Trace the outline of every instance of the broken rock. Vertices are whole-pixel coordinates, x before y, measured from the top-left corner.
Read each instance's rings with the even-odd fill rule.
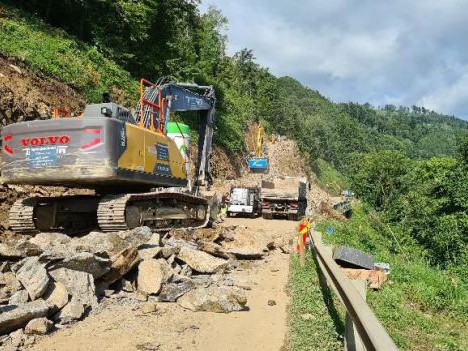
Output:
[[[144,260],[152,259],[154,258],[161,252],[162,248],[158,246],[154,245],[146,244],[144,244],[139,247],[138,252],[140,257]]]
[[[232,255],[227,254],[223,249],[221,245],[215,243],[210,241],[199,241],[197,244],[199,250],[203,251],[213,256],[227,259],[232,258]]]
[[[18,306],[9,306],[1,307],[0,310],[3,313],[0,313],[0,335],[4,335],[19,328],[21,328],[28,323],[31,319],[46,317],[50,310],[52,306],[44,300],[41,299]]]
[[[247,260],[252,259],[262,259],[265,255],[266,253],[262,250],[257,250],[250,248],[232,248],[227,250],[227,252],[233,255],[238,259],[243,259]]]
[[[93,277],[91,274],[83,272],[71,270],[66,268],[61,268],[49,272],[50,274],[56,282],[62,283],[65,287],[69,294],[73,296],[73,300],[78,302],[86,306],[89,306],[93,308],[97,306],[97,298],[95,294],[95,286]]]
[[[213,273],[224,269],[227,265],[228,261],[214,257],[204,252],[187,248],[188,247],[182,247],[178,255],[179,259],[186,263],[194,270],[201,273]]]
[[[132,268],[136,266],[140,260],[138,249],[135,247],[131,247],[126,249],[125,249],[114,255],[110,259],[112,263],[111,266],[110,271],[100,278],[102,280],[111,283],[115,282],[129,272]]]
[[[8,300],[14,292],[18,291],[22,289],[22,287],[20,283],[12,272],[5,272],[7,273],[0,274],[0,300]]]
[[[248,230],[243,229],[235,232],[234,239],[228,242],[223,242],[222,246],[227,253],[235,254],[236,258],[243,259],[260,259],[269,251],[268,246],[270,242],[268,235],[264,232],[260,230],[255,232],[248,231]]]
[[[63,245],[67,244],[71,241],[70,237],[64,234],[58,233],[39,233],[31,238],[29,242],[37,246],[44,251],[56,245]]]
[[[29,295],[27,291],[25,290],[21,290],[16,292],[10,297],[9,302],[10,305],[20,305],[28,302],[29,298]]]
[[[142,312],[146,314],[150,313],[157,312],[158,308],[157,303],[154,301],[150,301],[146,303],[141,307]]]
[[[66,306],[54,316],[54,320],[60,323],[61,324],[68,324],[81,319],[85,312],[85,310],[83,304],[79,302],[73,301],[69,303]]]
[[[77,251],[82,252],[84,251],[93,253],[102,252],[114,253],[119,251],[118,247],[122,245],[122,239],[115,233],[92,232],[87,235],[80,238],[74,238],[70,245],[75,247]]]
[[[241,289],[234,287],[216,287],[212,286],[205,289],[200,289],[200,288],[192,290],[184,295],[178,300],[178,304],[184,308],[194,311],[204,311],[222,313],[227,313],[235,311],[240,311],[244,309],[247,302],[246,294]]]
[[[141,261],[138,267],[137,286],[138,290],[146,294],[156,294],[160,291],[164,278],[166,274],[164,269],[161,263],[158,260],[152,259]]]
[[[22,238],[21,240],[13,242],[8,242],[0,243],[0,257],[11,259],[25,258],[26,257],[40,255],[43,251],[37,246]]]
[[[61,267],[73,270],[85,272],[91,274],[95,279],[100,277],[110,271],[111,267],[111,262],[108,258],[99,256],[88,252],[82,252],[70,257],[65,259],[61,262],[54,264],[52,268],[53,269]]]
[[[1,346],[3,347],[2,350],[5,349],[5,351],[15,351],[20,350],[22,346],[25,346],[25,341],[26,337],[23,332],[22,329],[19,329],[14,332],[10,333],[6,340]]]
[[[47,289],[50,279],[44,266],[44,264],[40,263],[38,257],[29,257],[20,262],[19,267],[15,267],[16,273],[17,278],[26,289],[32,301],[33,301],[40,297],[44,294]]]
[[[24,332],[28,335],[44,335],[48,333],[52,330],[53,326],[52,322],[46,318],[38,318],[30,321],[26,326]]]
[[[159,301],[168,302],[175,302],[178,298],[182,296],[188,292],[194,287],[194,283],[189,279],[183,279],[177,282],[169,283],[164,284],[159,295]]]
[[[64,307],[68,303],[69,299],[69,294],[65,285],[59,282],[50,282],[48,289],[44,295],[44,299],[52,305],[53,305],[55,310],[58,310]]]

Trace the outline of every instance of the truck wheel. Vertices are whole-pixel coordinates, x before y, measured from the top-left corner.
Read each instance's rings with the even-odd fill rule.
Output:
[[[288,214],[288,220],[293,221],[297,221],[298,217],[298,215],[296,214]]]

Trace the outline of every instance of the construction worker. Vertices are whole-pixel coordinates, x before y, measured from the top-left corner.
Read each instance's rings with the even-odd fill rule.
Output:
[[[227,209],[230,202],[230,197],[229,193],[225,193],[222,197],[222,199],[220,211],[220,218],[223,222],[226,217],[227,215]]]

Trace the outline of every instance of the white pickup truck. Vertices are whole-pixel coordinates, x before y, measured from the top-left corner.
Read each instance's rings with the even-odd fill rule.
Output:
[[[238,214],[244,214],[252,216],[256,216],[261,214],[260,191],[259,187],[232,187],[230,194],[230,199],[227,210],[227,216],[234,216]]]

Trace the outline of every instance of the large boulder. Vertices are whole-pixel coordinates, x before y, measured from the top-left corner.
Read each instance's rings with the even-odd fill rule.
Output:
[[[156,258],[158,254],[164,249],[160,247],[155,245],[147,244],[142,244],[138,249],[139,256],[144,260]]]
[[[138,267],[137,286],[138,290],[146,294],[158,294],[160,290],[166,275],[165,269],[163,265],[160,261],[153,259],[149,259],[141,262]]]
[[[1,274],[0,275],[0,300],[8,300],[11,296],[14,293],[18,291],[23,289],[20,282],[18,280],[12,272],[6,272]]]
[[[45,268],[45,265],[39,262],[39,257],[28,257],[22,261],[14,268],[15,272],[17,278],[25,288],[29,295],[31,300],[33,301],[40,297],[44,294],[47,289],[50,279]]]
[[[176,248],[180,250],[182,248],[197,249],[197,245],[193,242],[191,242],[181,239],[177,239],[172,237],[165,241],[165,249],[170,248]]]
[[[6,306],[0,308],[0,335],[4,335],[24,326],[32,319],[46,317],[48,314],[52,306],[44,300],[40,299],[18,306]]]
[[[195,230],[194,233],[195,237],[199,240],[203,240],[210,241],[212,242],[217,240],[220,236],[220,232],[221,232],[223,227],[220,227],[216,228],[200,228]]]
[[[110,233],[92,232],[85,236],[73,239],[72,243],[76,248],[76,250],[82,252],[84,251],[93,253],[106,252],[112,255],[132,247],[136,247],[149,241],[152,237],[151,229],[147,227],[141,227],[131,230],[118,232],[116,233]]]
[[[244,228],[236,231],[232,241],[223,241],[222,246],[224,250],[228,253],[233,254],[236,258],[241,259],[259,259],[269,252],[268,245],[271,241],[269,236],[264,232],[260,230],[255,232],[249,231]]]
[[[26,326],[24,332],[28,335],[44,335],[50,332],[54,326],[52,322],[46,318],[39,318],[29,321],[29,322]]]
[[[60,269],[53,270],[49,272],[55,282],[58,282],[64,285],[69,295],[73,295],[73,300],[82,304],[93,308],[97,306],[98,302],[96,297],[94,279],[92,275],[88,273],[72,270],[65,268],[58,268]]]
[[[240,248],[233,247],[235,248],[230,248],[226,250],[229,254],[233,255],[236,259],[243,260],[250,260],[261,259],[267,254],[263,250],[259,249],[244,247],[238,247]]]
[[[77,253],[76,247],[71,244],[72,239],[64,234],[58,233],[40,233],[35,236],[28,241],[33,244],[38,246],[43,252],[41,255],[41,261],[46,262],[63,259],[73,256]]]
[[[126,274],[137,265],[140,260],[138,249],[135,247],[129,247],[111,256],[110,260],[111,262],[111,266],[109,272],[105,274],[101,278],[101,280],[110,283],[112,283],[118,280]]]
[[[233,258],[233,255],[229,255],[229,254],[225,252],[221,245],[215,243],[210,241],[202,240],[197,243],[197,245],[198,249],[216,257],[227,259]]]
[[[45,251],[56,246],[67,245],[72,239],[68,236],[64,234],[60,233],[39,233],[33,237],[29,241],[30,243],[38,246],[41,250]]]
[[[49,285],[48,289],[45,293],[43,297],[47,302],[54,306],[54,310],[59,310],[67,304],[69,300],[69,294],[65,285],[59,282],[54,282],[52,281]]]
[[[195,285],[190,279],[186,278],[187,279],[181,279],[175,282],[167,283],[163,284],[163,286],[158,297],[159,301],[168,302],[175,302],[178,298],[182,296],[191,290]]]
[[[10,305],[20,305],[28,302],[29,300],[29,295],[27,291],[25,290],[21,290],[16,292],[10,297],[9,302]]]
[[[118,232],[117,234],[123,241],[125,246],[132,246],[136,247],[153,239],[153,235],[152,231],[149,227],[143,226],[144,227],[139,227],[131,230]]]
[[[82,303],[76,301],[72,301],[69,303],[53,317],[54,321],[55,321],[61,324],[68,324],[81,319],[85,313],[85,309]]]
[[[14,241],[7,241],[0,244],[0,257],[11,259],[15,259],[22,258],[39,255],[42,253],[42,250],[36,245],[25,239],[22,239]]]
[[[178,299],[178,304],[184,308],[194,311],[202,311],[222,313],[226,313],[244,310],[247,300],[245,293],[242,289],[234,287],[220,287],[212,286],[208,288],[198,288],[190,291]]]
[[[67,258],[60,262],[54,264],[49,269],[64,268],[85,272],[90,274],[96,279],[102,276],[111,270],[111,260],[105,255],[99,255],[87,252],[81,252]]]
[[[81,252],[86,252],[97,253],[101,252],[114,253],[119,251],[118,247],[122,246],[122,239],[115,233],[92,232],[87,235],[79,238],[74,238],[70,245],[74,247],[76,251]]]
[[[201,273],[213,273],[224,269],[228,265],[228,261],[214,257],[204,252],[196,250],[191,249],[183,246],[177,256],[178,258],[190,266],[194,270]]]

